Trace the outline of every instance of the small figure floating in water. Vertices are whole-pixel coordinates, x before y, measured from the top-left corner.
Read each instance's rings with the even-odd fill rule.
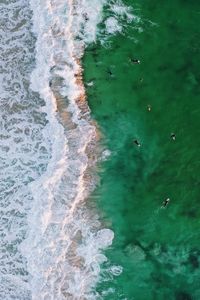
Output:
[[[107,72],[110,78],[111,76],[113,79],[114,75],[113,71],[109,68],[107,68]]]
[[[150,111],[151,111],[151,105],[149,103],[147,106],[147,110]]]
[[[170,198],[166,198],[168,199],[164,200],[163,205],[162,207],[166,207],[169,203],[170,202]]]
[[[137,139],[133,141],[139,148],[141,145],[140,143]]]
[[[173,133],[171,133],[171,138],[172,140],[176,140],[176,135]]]
[[[85,84],[90,87],[94,85],[94,82],[92,81],[89,82]]]
[[[140,64],[140,60],[138,59],[129,58],[129,61],[134,64]]]

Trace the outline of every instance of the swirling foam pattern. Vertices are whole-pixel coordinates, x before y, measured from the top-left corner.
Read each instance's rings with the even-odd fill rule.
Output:
[[[47,122],[45,115],[41,110],[44,103],[29,87],[29,75],[34,63],[34,46],[35,40],[33,36],[30,32],[31,24],[31,13],[27,5],[26,1],[4,1],[0,6],[0,12],[1,16],[0,25],[0,80],[1,84],[0,103],[0,233],[1,237],[0,242],[0,299],[30,299],[30,294],[27,273],[26,263],[20,251],[19,247],[24,238],[27,231],[27,213],[32,204],[33,199],[28,184],[40,176],[46,169],[48,161],[50,157],[50,144],[47,137],[43,135],[42,130],[45,126]]]

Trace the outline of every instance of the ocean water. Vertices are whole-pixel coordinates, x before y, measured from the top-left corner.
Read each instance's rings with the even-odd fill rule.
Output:
[[[199,5],[197,1],[186,2],[182,0],[164,3],[146,0],[137,1],[127,0],[1,0],[0,5],[1,20],[0,25],[0,106],[0,142],[0,300],[74,300],[111,299],[115,300],[172,299],[200,299],[199,281],[199,207],[198,202],[199,188],[199,115],[198,99],[199,95]],[[163,208],[163,200],[170,198],[169,206]],[[140,64],[133,63],[133,59],[140,59]],[[140,148],[133,142],[138,139]],[[172,139],[172,132],[176,138]]]
[[[109,260],[102,267],[101,279],[97,288],[103,299],[149,300],[154,299],[196,300],[200,299],[199,281],[200,277],[199,265],[200,261],[199,208],[199,148],[200,144],[199,133],[200,128],[199,87],[200,74],[199,67],[200,52],[199,31],[199,19],[200,5],[198,1],[134,1],[128,0],[123,2],[130,7],[129,13],[135,17],[130,23],[124,21],[122,12],[120,16],[121,26],[115,34],[92,45],[86,50],[84,58],[84,78],[87,88],[88,100],[92,116],[96,120],[102,135],[101,143],[107,154],[107,160],[100,164],[100,183],[91,200],[98,204],[100,216],[105,226],[111,228],[115,235],[113,243],[105,253]],[[110,263],[121,267],[122,273],[118,276],[105,277],[104,267],[111,268]],[[103,18],[113,17],[114,13],[105,8]],[[164,200],[171,199],[168,205],[163,207]],[[139,59],[141,64],[135,64],[130,60]],[[135,139],[140,143],[140,148],[134,143]],[[174,140],[172,134],[176,134]]]

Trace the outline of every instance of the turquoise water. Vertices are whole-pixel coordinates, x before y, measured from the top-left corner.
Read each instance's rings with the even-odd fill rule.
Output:
[[[93,80],[94,85],[87,88],[88,100],[93,116],[97,121],[103,134],[102,144],[112,152],[111,157],[101,165],[101,184],[94,194],[103,222],[115,232],[115,239],[113,245],[106,253],[112,264],[123,266],[123,273],[119,276],[112,276],[110,281],[102,281],[98,288],[100,293],[107,288],[113,288],[115,293],[102,294],[104,299],[134,299],[138,300],[165,299],[200,299],[199,271],[200,251],[199,219],[200,211],[199,201],[200,169],[199,149],[200,145],[199,91],[200,29],[199,25],[200,15],[200,3],[196,1],[167,1],[167,2],[144,0],[139,2],[125,1],[129,5],[136,8],[135,13],[142,19],[139,25],[144,31],[129,26],[124,34],[110,38],[111,44],[108,49],[99,44],[93,45],[87,50],[84,58],[85,82]],[[163,200],[170,198],[169,206],[162,208]],[[140,64],[132,64],[129,58],[142,60]],[[141,144],[140,148],[133,142],[136,138]],[[175,133],[176,139],[171,138],[171,133]]]

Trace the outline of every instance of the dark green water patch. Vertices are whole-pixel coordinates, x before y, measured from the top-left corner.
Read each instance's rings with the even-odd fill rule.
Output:
[[[87,86],[88,100],[93,116],[97,121],[104,136],[103,142],[112,153],[109,159],[102,164],[101,184],[95,193],[102,220],[111,227],[115,234],[114,245],[105,253],[112,263],[123,267],[123,273],[119,276],[110,276],[110,280],[101,282],[97,288],[101,294],[107,288],[115,288],[115,293],[102,294],[103,299],[117,300],[122,299],[135,300],[168,299],[200,299],[200,268],[200,229],[200,160],[199,156],[200,142],[200,85],[200,70],[199,66],[200,56],[200,3],[196,1],[158,1],[142,0],[137,6],[143,22],[144,31],[141,33],[130,28],[125,35],[119,35],[111,39],[111,46],[108,50],[97,44],[87,50],[84,58],[85,82],[93,81],[93,86]],[[170,198],[169,206],[162,208],[163,200]],[[129,58],[142,60],[140,64],[131,63]],[[135,139],[141,143],[141,148],[134,144]],[[130,5],[134,5],[133,1],[125,1]],[[175,133],[175,140],[170,136]]]

